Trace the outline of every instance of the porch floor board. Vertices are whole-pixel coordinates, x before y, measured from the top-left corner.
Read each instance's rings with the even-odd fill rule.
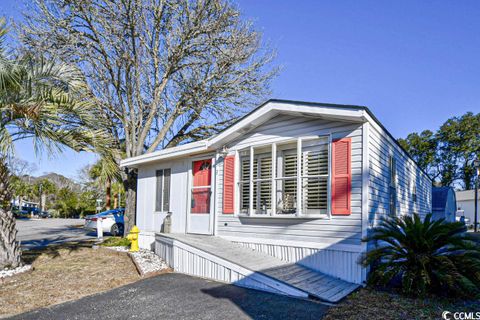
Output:
[[[359,287],[359,285],[342,280],[305,267],[298,264],[284,261],[274,257],[234,243],[219,237],[201,235],[183,234],[157,234],[164,237],[173,239],[200,250],[255,272],[261,274],[295,288],[321,300],[336,303]]]

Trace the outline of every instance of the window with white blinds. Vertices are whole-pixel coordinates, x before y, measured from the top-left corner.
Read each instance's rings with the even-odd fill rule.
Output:
[[[252,147],[240,152],[240,174],[238,182],[240,214],[263,215],[308,215],[327,214],[329,210],[329,137],[319,137],[274,144],[269,147],[263,147],[256,149]]]
[[[297,152],[295,148],[290,148],[294,146],[287,146],[286,149],[279,151],[279,155],[277,158],[280,170],[277,171],[277,177],[276,181],[277,191],[277,199],[276,214],[295,214],[297,210],[297,181],[298,183],[297,174],[297,168],[298,164],[297,157]]]
[[[239,187],[240,195],[240,209],[241,213],[248,214],[249,212],[249,205],[250,183],[250,159],[247,155],[240,158],[240,172],[241,170],[240,177]]]
[[[171,169],[162,169],[156,171],[156,197],[155,212],[168,212],[170,209],[169,205],[170,195],[170,185]]]
[[[315,140],[302,143],[302,214],[323,214],[327,213],[328,207],[328,152],[328,141],[320,140]]]
[[[242,156],[240,160],[241,166],[240,191],[240,207],[242,213],[249,213],[250,199],[250,184],[253,184],[253,209],[256,214],[267,214],[271,213],[272,175],[272,159],[271,154],[259,154],[254,156],[253,165],[253,172],[252,179],[250,179],[250,155]]]

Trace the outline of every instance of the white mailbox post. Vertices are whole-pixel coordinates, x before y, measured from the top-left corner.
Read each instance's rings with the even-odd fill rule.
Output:
[[[103,241],[103,235],[102,220],[103,220],[102,218],[98,218],[97,221],[97,237],[99,241]]]

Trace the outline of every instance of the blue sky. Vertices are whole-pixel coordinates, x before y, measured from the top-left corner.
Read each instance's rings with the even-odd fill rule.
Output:
[[[237,0],[245,18],[253,19],[257,28],[278,52],[276,63],[283,66],[282,72],[272,85],[272,97],[296,100],[364,105],[368,106],[395,137],[404,137],[410,132],[438,128],[446,119],[469,111],[480,112],[480,5],[480,1],[372,1],[362,0],[319,1]],[[47,154],[40,159],[35,159],[31,142],[27,141],[17,145],[17,156],[38,163],[38,173],[54,171],[73,178],[80,167],[95,160],[95,155],[68,153],[50,160]],[[1,0],[0,14],[18,19],[23,5],[17,0]]]

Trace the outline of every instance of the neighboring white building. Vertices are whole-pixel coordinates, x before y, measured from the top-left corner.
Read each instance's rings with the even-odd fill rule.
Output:
[[[473,224],[474,222],[474,198],[475,194],[474,190],[468,190],[464,191],[458,191],[454,192],[456,193],[457,208],[462,211],[465,218],[469,219],[469,224]],[[478,208],[479,212],[478,213],[478,219],[480,223],[480,193],[479,191],[478,196],[479,201]]]
[[[138,168],[137,224],[141,231],[140,238],[142,247],[153,248],[156,240],[160,256],[170,255],[173,249],[164,247],[168,241],[163,241],[161,231],[167,212],[171,212],[171,232],[177,234],[199,234],[217,237],[308,268],[358,285],[365,281],[367,270],[358,264],[358,259],[368,248],[361,240],[380,217],[387,215],[401,215],[415,212],[424,215],[432,211],[432,182],[366,107],[280,100],[269,100],[220,133],[211,138],[123,160],[121,166]],[[191,260],[175,251],[176,265],[183,269],[182,264],[206,263],[200,258]],[[222,276],[221,281],[233,282],[232,278]],[[192,249],[191,257],[200,253]],[[202,276],[206,273],[192,273]]]
[[[29,208],[37,208],[39,207],[39,203],[20,199],[20,197],[18,197],[11,200],[11,204],[14,206]]]

